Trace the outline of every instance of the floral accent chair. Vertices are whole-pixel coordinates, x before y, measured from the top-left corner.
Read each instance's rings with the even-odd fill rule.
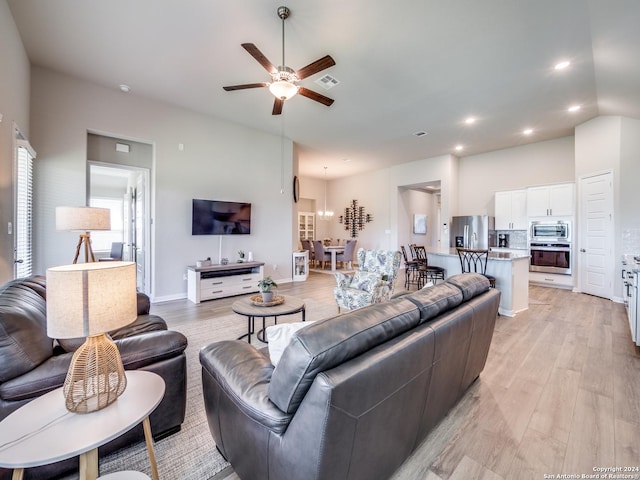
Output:
[[[338,307],[338,312],[342,307],[351,310],[377,303],[388,301],[392,295],[402,256],[400,251],[368,250],[361,248],[357,251],[358,269],[354,274],[347,274],[340,272],[335,273],[337,285],[334,289],[334,293]]]

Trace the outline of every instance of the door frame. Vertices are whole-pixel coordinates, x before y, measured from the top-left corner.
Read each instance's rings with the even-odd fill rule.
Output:
[[[577,237],[574,241],[576,245],[574,249],[574,263],[578,266],[577,279],[577,288],[579,292],[588,293],[584,292],[583,285],[584,276],[586,269],[584,266],[584,256],[581,250],[585,248],[583,244],[583,233],[585,230],[583,204],[584,198],[583,183],[586,179],[606,175],[610,175],[611,186],[609,199],[611,208],[610,217],[606,234],[607,242],[611,247],[605,259],[606,277],[608,286],[607,299],[614,300],[614,274],[615,266],[614,262],[615,246],[615,209],[614,174],[613,170],[604,170],[581,175],[578,177],[577,226]],[[579,261],[575,261],[576,256]]]
[[[142,173],[145,178],[145,190],[144,195],[145,201],[144,238],[144,250],[145,254],[144,263],[144,293],[151,296],[152,288],[152,271],[151,267],[152,251],[152,240],[151,229],[152,223],[151,206],[152,202],[151,191],[151,169],[144,167],[138,167],[129,165],[91,160],[87,160],[87,204],[89,204],[91,193],[90,183],[91,181],[91,166],[97,166],[130,172],[138,174]],[[130,188],[125,194],[130,195]]]

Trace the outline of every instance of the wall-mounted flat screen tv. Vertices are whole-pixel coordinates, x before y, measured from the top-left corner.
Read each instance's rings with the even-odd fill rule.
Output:
[[[193,199],[192,204],[192,235],[224,235],[247,234],[251,234],[251,203],[246,203],[197,199]]]

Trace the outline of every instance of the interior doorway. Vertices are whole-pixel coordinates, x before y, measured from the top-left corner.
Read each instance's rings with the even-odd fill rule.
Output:
[[[88,205],[111,209],[111,231],[92,231],[92,245],[97,257],[108,255],[113,242],[123,242],[123,260],[137,263],[137,287],[139,291],[150,294],[150,271],[149,199],[149,169],[89,161],[89,172]]]

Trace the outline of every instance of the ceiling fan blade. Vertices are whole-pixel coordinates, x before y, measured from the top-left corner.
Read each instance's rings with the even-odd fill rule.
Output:
[[[226,91],[231,91],[245,89],[257,88],[264,87],[268,87],[269,85],[268,83],[262,82],[258,83],[246,84],[229,86],[225,86],[222,88]]]
[[[323,104],[327,106],[331,106],[334,102],[334,100],[330,98],[308,89],[304,87],[299,87],[298,92],[301,95]]]
[[[277,73],[277,69],[267,58],[254,44],[250,43],[244,43],[240,45],[257,61],[271,74]]]
[[[275,99],[273,107],[272,114],[273,115],[280,115],[282,112],[283,107],[284,103],[284,100],[276,98]]]
[[[332,57],[328,55],[300,69],[296,72],[296,76],[301,80],[307,77],[319,72],[336,64],[336,63]]]

